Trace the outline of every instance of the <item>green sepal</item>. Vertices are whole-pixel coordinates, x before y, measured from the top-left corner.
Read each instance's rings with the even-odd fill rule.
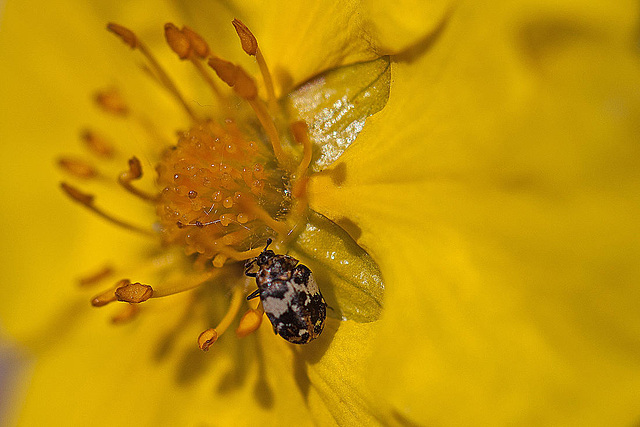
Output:
[[[384,284],[379,267],[370,255],[345,231],[338,225],[319,213],[310,210],[306,226],[291,245],[291,255],[297,258],[311,269],[329,308],[326,313],[332,317],[360,322],[370,322],[379,319],[382,310],[384,291]]]
[[[301,85],[286,96],[283,100],[284,109],[291,120],[303,120],[309,125],[309,135],[313,145],[313,153],[311,168],[314,172],[321,171],[336,161],[355,139],[364,126],[366,118],[381,110],[388,102],[391,78],[391,63],[388,55],[375,60],[344,66],[325,72]]]

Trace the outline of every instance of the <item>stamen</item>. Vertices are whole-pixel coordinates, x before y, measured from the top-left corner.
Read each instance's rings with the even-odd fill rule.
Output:
[[[303,146],[303,157],[298,167],[294,178],[298,180],[304,178],[307,174],[309,166],[311,162],[312,154],[312,145],[308,136],[308,129],[307,124],[303,121],[297,121],[291,124],[291,130],[295,140]]]
[[[64,182],[61,182],[61,188],[69,197],[110,222],[123,228],[149,236],[155,236],[155,233],[150,230],[141,228],[114,217],[94,205],[94,195],[83,193],[74,187]]]
[[[100,307],[117,300],[116,298],[113,290],[111,290],[106,292],[95,297],[91,300],[91,304],[95,307]]]
[[[210,54],[210,50],[208,45],[204,39],[200,35],[190,28],[183,25],[182,32],[189,40],[192,48],[192,52],[202,59],[206,58]]]
[[[98,157],[108,159],[113,158],[115,151],[112,145],[104,138],[100,136],[89,130],[85,130],[81,136],[87,147],[92,153]]]
[[[58,164],[64,171],[77,178],[84,179],[91,179],[99,176],[98,170],[85,161],[80,159],[74,159],[66,157],[58,159]]]
[[[255,99],[257,96],[257,88],[252,78],[246,73],[242,67],[238,66],[237,65],[237,69],[235,83],[233,87],[236,93],[241,97],[249,101]]]
[[[225,246],[220,247],[220,251],[224,253],[225,257],[232,259],[236,261],[243,261],[247,259],[256,257],[262,252],[262,248],[258,248],[252,249],[245,251],[240,252]]]
[[[233,63],[229,62],[217,57],[213,57],[208,60],[208,65],[215,71],[219,78],[225,82],[228,86],[233,87],[235,83],[237,71],[237,67]]]
[[[257,41],[255,37],[247,27],[238,19],[233,19],[232,23],[240,39],[243,50],[250,56],[255,56],[257,52],[258,48]]]
[[[239,19],[234,19],[232,22],[240,39],[243,50],[250,56],[255,56],[263,78],[267,92],[269,106],[274,112],[277,108],[277,101],[275,95],[272,77],[269,70],[263,55],[258,45],[257,40],[248,28]]]
[[[80,286],[88,286],[96,284],[113,274],[114,270],[113,267],[107,265],[103,267],[103,268],[92,274],[79,279],[78,282]]]
[[[112,88],[107,90],[97,92],[94,99],[100,108],[107,113],[119,116],[127,116],[129,113],[129,108],[121,94],[115,89]]]
[[[147,300],[153,296],[153,288],[148,285],[144,285],[140,283],[136,282],[137,283],[128,283],[122,286],[118,287],[115,291],[115,295],[118,301],[133,303],[137,304],[143,302]]]
[[[207,56],[209,52],[209,48],[206,42],[194,31],[186,27],[181,30],[171,23],[165,24],[165,37],[167,42],[170,47],[182,60],[189,59],[195,67],[203,79],[210,87],[215,97],[226,103],[226,100],[220,91],[215,82],[206,70],[201,64],[200,60]]]
[[[108,30],[120,37],[125,44],[129,45],[131,49],[135,49],[138,45],[138,40],[134,33],[130,30],[120,25],[113,23],[109,23],[107,26]]]
[[[142,169],[140,161],[135,156],[128,160],[129,169],[128,171],[121,173],[118,179],[119,184],[131,193],[144,200],[155,202],[158,200],[159,195],[154,195],[138,189],[131,184],[132,181],[141,178],[142,174]]]
[[[240,321],[239,325],[235,332],[238,337],[241,338],[245,337],[254,332],[259,328],[262,322],[264,313],[264,309],[261,303],[256,309],[249,309],[244,315]]]
[[[111,318],[112,323],[117,324],[122,324],[131,321],[140,311],[140,306],[136,304],[126,304],[122,310]]]
[[[208,351],[211,346],[217,341],[218,335],[217,331],[213,328],[209,328],[201,333],[198,338],[197,342],[199,347],[203,351]]]
[[[296,221],[287,238],[292,240],[297,234],[299,229],[307,222],[303,221],[308,205],[308,197],[307,193],[308,181],[308,170],[312,156],[312,145],[309,139],[307,124],[303,121],[298,121],[291,124],[291,130],[295,140],[299,143],[303,145],[303,155],[300,163],[296,170],[295,176],[295,180],[292,186],[292,195],[295,202],[292,208],[290,217]]]
[[[285,223],[278,221],[271,217],[271,215],[256,203],[252,198],[243,196],[238,197],[238,202],[242,209],[247,211],[256,218],[261,220],[270,227],[278,233],[282,235],[287,235],[289,231]]]
[[[201,285],[205,282],[212,279],[218,275],[223,270],[217,269],[216,269],[202,273],[194,274],[186,276],[181,276],[179,280],[168,280],[154,287],[153,297],[156,298],[163,297],[186,291],[192,289]]]
[[[286,164],[286,160],[275,123],[262,101],[257,96],[257,89],[253,80],[241,67],[237,66],[230,62],[215,57],[209,59],[208,63],[214,70],[220,79],[235,90],[237,94],[249,102],[262,126],[265,130],[269,138],[274,151],[275,156],[281,165]]]
[[[217,268],[221,268],[224,264],[226,261],[228,257],[222,253],[218,253],[213,259],[212,261],[212,265]]]
[[[100,307],[117,300],[115,293],[116,289],[131,283],[128,279],[122,279],[116,283],[115,287],[112,288],[92,298],[91,303],[94,307]]]
[[[281,144],[278,132],[273,119],[267,110],[262,100],[258,99],[248,100],[258,119],[267,133],[271,142],[274,152],[274,154],[280,165],[286,165],[287,161]]]
[[[165,33],[165,38],[168,44],[173,51],[178,55],[180,59],[186,59],[190,56],[191,50],[191,46],[189,38],[178,29],[174,24],[170,23],[166,23],[164,27]]]
[[[243,292],[240,286],[234,288],[229,308],[220,323],[214,328],[208,329],[201,333],[198,339],[198,345],[201,350],[207,351],[228,328],[239,311],[243,298]]]
[[[215,82],[199,60],[191,55],[191,61],[203,79],[211,89],[213,94],[217,97],[220,101],[227,102],[227,100],[220,90]]]
[[[185,111],[191,118],[194,122],[197,121],[197,117],[184,98],[176,86],[150,51],[134,34],[131,30],[114,23],[109,23],[107,26],[108,30],[119,36],[122,40],[132,48],[137,48],[147,59],[160,81],[165,87],[179,102],[183,107]]]

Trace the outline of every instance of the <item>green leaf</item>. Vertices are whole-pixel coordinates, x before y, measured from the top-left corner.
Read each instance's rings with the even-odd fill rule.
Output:
[[[284,100],[284,107],[289,117],[295,120],[304,120],[309,126],[310,138],[314,147],[311,168],[316,172],[323,170],[337,160],[355,139],[364,126],[367,117],[379,111],[386,105],[389,95],[391,76],[391,66],[389,57],[385,56],[375,60],[342,67],[328,71],[308,81],[290,93]]]
[[[342,228],[321,214],[310,211],[306,227],[291,246],[292,254],[311,269],[329,307],[328,312],[329,316],[360,322],[369,322],[377,320],[381,315],[384,292],[384,284],[379,267],[370,255]]]

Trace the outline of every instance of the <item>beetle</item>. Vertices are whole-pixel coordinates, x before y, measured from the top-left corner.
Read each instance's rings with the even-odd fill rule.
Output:
[[[245,265],[245,276],[255,277],[258,289],[247,296],[247,301],[260,296],[264,310],[272,325],[274,332],[289,342],[296,344],[305,344],[317,338],[323,332],[327,306],[310,269],[291,256],[277,254],[268,248],[273,241],[269,238],[264,249],[257,257],[247,261]],[[254,266],[258,267],[257,271],[251,272]]]

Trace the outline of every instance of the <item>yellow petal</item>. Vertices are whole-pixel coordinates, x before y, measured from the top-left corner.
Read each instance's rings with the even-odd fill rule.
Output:
[[[327,323],[323,336],[317,342],[300,349],[296,354],[296,368],[301,372],[298,383],[306,396],[309,407],[316,419],[331,420],[339,425],[376,425],[382,423],[386,408],[380,406],[367,383],[367,365],[362,362],[375,356],[378,341],[376,340],[377,322],[363,324],[350,321],[339,322],[331,318]]]
[[[371,36],[371,41],[379,54],[394,54],[409,48],[436,31],[444,19],[454,10],[456,2],[449,0],[426,1],[414,0],[406,0],[390,2],[370,0],[363,2],[359,16],[365,33]]]
[[[345,182],[337,190],[328,176],[315,178],[313,195],[314,208],[335,219],[352,214],[363,232],[360,240],[381,267],[386,285],[385,310],[380,328],[380,347],[370,362],[371,384],[407,420],[427,424],[562,424],[603,423],[632,424],[638,420],[636,397],[640,389],[640,369],[637,340],[640,324],[635,304],[639,297],[638,239],[639,183],[637,139],[640,110],[640,84],[633,5],[602,3],[533,4],[461,5],[420,55],[396,56],[390,99],[384,110],[369,119],[365,129],[343,157]]]
[[[11,267],[5,276],[8,286],[0,302],[3,326],[38,356],[20,419],[26,425],[39,425],[58,419],[70,424],[91,423],[113,425],[128,421],[145,424],[169,423],[179,425],[215,422],[247,424],[310,423],[310,413],[294,378],[291,346],[273,335],[268,325],[262,327],[258,340],[253,336],[239,342],[224,336],[207,355],[198,351],[194,337],[210,324],[181,323],[181,307],[188,307],[187,295],[143,303],[144,314],[135,322],[115,328],[107,320],[118,307],[107,307],[106,311],[90,308],[88,301],[94,290],[77,290],[75,278],[100,266],[106,256],[117,265],[125,264],[149,247],[147,240],[116,230],[64,200],[57,187],[62,176],[53,170],[54,159],[62,151],[79,152],[78,127],[87,124],[108,132],[122,150],[132,150],[122,155],[145,153],[151,158],[159,154],[143,135],[124,123],[102,116],[90,103],[90,93],[107,82],[119,87],[151,117],[173,131],[184,124],[184,118],[171,109],[171,100],[136,69],[138,59],[103,29],[107,21],[121,22],[136,30],[155,51],[162,41],[161,23],[150,22],[144,5],[134,4],[128,6],[55,4],[56,15],[44,5],[19,2],[7,5],[0,34],[2,89],[3,114],[0,139],[12,142],[4,147],[6,158],[11,160],[3,170],[3,189],[9,200],[2,212],[5,261]],[[91,190],[101,190],[99,201],[118,208],[118,215],[135,219],[148,218],[144,207],[120,201],[115,191],[96,185]],[[193,74],[180,64],[169,68],[184,91],[197,87]],[[175,14],[171,5],[159,4],[155,12],[171,19]],[[193,100],[204,110],[211,102],[207,94]],[[169,52],[157,55],[163,64],[175,59]],[[363,56],[352,52],[350,56],[336,56],[336,61]],[[325,424],[323,414],[317,414],[316,422]]]

